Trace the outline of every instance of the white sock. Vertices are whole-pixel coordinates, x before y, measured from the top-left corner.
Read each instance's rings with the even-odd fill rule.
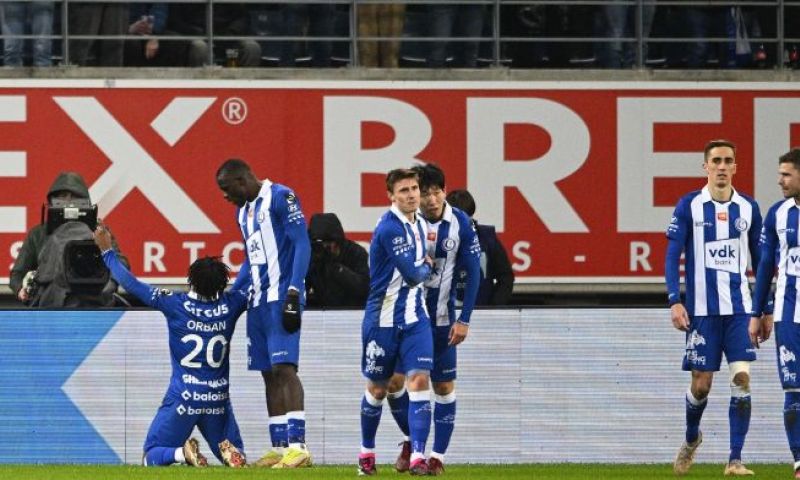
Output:
[[[174,457],[176,463],[186,463],[186,461],[182,447],[180,447],[175,450]]]

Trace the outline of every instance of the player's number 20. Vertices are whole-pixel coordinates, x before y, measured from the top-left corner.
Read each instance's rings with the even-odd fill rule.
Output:
[[[228,343],[223,335],[217,335],[209,339],[206,349],[206,360],[209,366],[216,368],[220,367],[227,353]],[[201,368],[201,362],[195,360],[199,353],[200,354],[204,347],[204,341],[201,336],[194,334],[188,334],[181,338],[182,343],[186,343],[193,342],[194,344],[192,351],[182,358],[180,364],[189,368]],[[214,357],[214,346],[219,343],[222,345],[221,354],[218,360]]]

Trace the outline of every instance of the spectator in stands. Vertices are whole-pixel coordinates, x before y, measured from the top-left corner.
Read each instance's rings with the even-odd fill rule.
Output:
[[[484,21],[485,6],[480,4],[469,4],[461,5],[451,4],[433,3],[429,5],[429,37],[454,37],[458,36],[475,38],[480,37],[483,29]],[[431,42],[426,65],[433,68],[439,68],[444,67],[449,53],[453,53],[453,61],[450,66],[458,68],[475,68],[477,64],[478,51],[480,42],[476,40],[453,40],[451,41]]]
[[[62,258],[52,258],[47,256],[47,252],[56,250],[46,248],[51,237],[48,233],[46,225],[44,221],[29,231],[19,251],[10,273],[10,287],[15,296],[24,304],[34,304],[38,306],[78,306],[91,304],[110,305],[114,304],[114,294],[118,286],[113,280],[106,284],[101,293],[90,298],[84,298],[73,292],[66,290],[47,294],[47,299],[42,300],[44,286],[36,281],[38,270],[55,263],[62,264]],[[47,204],[51,205],[57,201],[82,201],[90,203],[89,191],[84,180],[77,172],[62,172],[55,179],[47,193]],[[127,259],[121,257],[122,261],[128,266]],[[88,239],[92,239],[91,232],[87,227],[89,234]],[[60,287],[56,284],[53,288]],[[115,245],[115,251],[119,250]]]
[[[199,36],[207,35],[206,27],[207,17],[207,4],[190,4],[180,3],[170,5],[170,12],[167,24],[167,29],[180,35]],[[248,11],[243,4],[233,3],[214,4],[213,15],[213,33],[217,36],[248,36],[250,32],[250,21]],[[214,57],[220,59],[226,66],[257,67],[261,62],[261,48],[255,40],[234,40],[232,41],[217,41],[214,45]],[[189,66],[209,65],[209,55],[208,46],[205,40],[196,39],[180,43],[176,48],[180,51],[170,53],[171,58],[187,58]]]
[[[70,2],[68,6],[69,18],[69,34],[74,35],[98,35],[123,36],[127,33],[129,20],[128,11],[128,3],[117,2],[111,3],[74,3]],[[94,64],[99,66],[118,67],[123,65],[124,39],[97,40],[91,39],[75,39],[70,41],[69,60],[72,64],[84,66],[89,64],[91,49],[95,48]]]
[[[514,276],[507,254],[504,247],[498,238],[494,226],[479,224],[473,217],[476,207],[474,199],[467,190],[454,190],[448,193],[446,200],[450,205],[460,209],[470,216],[477,232],[481,248],[481,280],[476,305],[509,305],[513,290]],[[457,284],[457,297],[461,302],[465,284],[466,272],[462,270],[455,273]]]
[[[308,46],[312,67],[331,67],[332,45],[331,40],[317,40],[312,37],[334,37],[335,5],[331,3],[321,4],[291,3],[283,6],[283,36],[303,36],[304,31],[309,38],[305,42]],[[295,66],[298,51],[296,47],[303,43],[298,41],[283,41],[279,66],[286,67],[291,67]]]
[[[307,305],[321,307],[354,307],[363,308],[369,289],[369,276],[368,255],[364,247],[353,241],[346,239],[341,222],[334,213],[321,213],[311,216],[309,227],[309,236],[311,241],[312,253],[310,264],[306,279]]]
[[[358,5],[358,37],[379,37],[398,38],[402,36],[405,11],[405,4],[399,3],[389,3],[385,4],[367,3]],[[399,41],[385,40],[361,40],[358,45],[360,66],[371,67],[397,68],[399,59]]]
[[[598,19],[601,25],[600,30],[604,36],[615,40],[608,42],[599,42],[595,44],[597,53],[598,62],[602,67],[611,68],[629,68],[635,66],[637,61],[637,41],[622,41],[625,37],[636,38],[636,30],[637,17],[640,8],[636,5],[630,5],[618,0],[602,6],[602,15]],[[642,27],[641,34],[645,41],[649,37],[655,12],[655,4],[643,4],[641,13]],[[643,54],[643,62],[647,57],[646,42]]]
[[[590,37],[594,34],[593,25],[599,6],[593,5],[573,5],[521,5],[501,10],[501,33],[506,36],[527,37]],[[514,68],[542,67],[551,68],[585,67],[594,64],[595,58],[590,42],[537,41],[527,42],[509,42],[506,47],[512,59]],[[484,41],[484,49],[489,44]]]
[[[130,23],[127,34],[147,37],[151,35],[164,35],[168,14],[168,4],[160,2],[151,3],[131,3],[130,8]],[[149,38],[142,40],[125,41],[125,66],[168,66],[164,61],[165,55],[160,55],[160,40],[155,38]]]
[[[38,37],[32,41],[32,65],[36,67],[47,67],[52,65],[52,59],[51,55],[52,41],[49,37],[53,33],[54,5],[53,1],[42,1],[28,2],[11,1],[3,3],[0,7],[0,18],[2,22],[2,34],[6,37],[3,42],[4,48],[4,65],[10,67],[23,67],[24,48],[25,40],[13,37],[28,34]]]
[[[710,43],[707,39],[711,37],[723,38],[728,36],[726,15],[730,7],[699,5],[701,6],[687,6],[683,12],[685,16],[681,26],[687,30],[684,35],[677,35],[690,37],[696,40],[689,43],[685,49],[686,59],[686,66],[690,68],[707,68],[710,62],[714,62],[718,65],[728,63],[722,48],[726,44]]]

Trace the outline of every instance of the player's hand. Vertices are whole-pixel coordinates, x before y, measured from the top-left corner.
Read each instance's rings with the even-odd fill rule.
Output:
[[[468,334],[469,330],[469,325],[458,322],[455,322],[452,326],[449,333],[449,345],[454,346],[459,344],[463,342],[466,338]]]
[[[772,314],[766,314],[762,317],[761,326],[761,341],[763,342],[769,339],[773,330],[774,323]]]
[[[107,228],[102,222],[98,220],[98,223],[93,235],[96,244],[102,253],[103,252],[112,249],[112,240],[111,235]]]
[[[283,308],[282,324],[285,330],[289,333],[293,333],[299,330],[301,326],[300,296],[298,291],[290,289],[287,293]]]
[[[748,334],[752,345],[756,348],[760,348],[762,325],[762,318],[760,317],[752,316],[750,320],[748,328]]]
[[[685,332],[689,330],[689,321],[688,314],[684,306],[680,302],[675,304],[670,307],[671,313],[671,317],[673,326],[677,329]]]

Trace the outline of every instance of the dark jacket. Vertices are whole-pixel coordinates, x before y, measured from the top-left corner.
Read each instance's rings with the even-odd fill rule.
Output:
[[[481,280],[475,305],[508,305],[513,291],[514,275],[505,249],[498,239],[494,226],[488,225],[482,225],[473,220],[481,248]],[[466,273],[462,270],[456,273],[456,281],[457,299],[462,302]]]
[[[22,287],[22,282],[27,272],[37,270],[39,266],[39,256],[43,249],[47,238],[46,226],[43,222],[30,229],[19,251],[10,273],[10,279],[9,286],[16,296]],[[72,172],[62,172],[56,178],[48,190],[47,197],[48,204],[52,194],[61,191],[70,191],[75,197],[89,199],[89,191],[84,180],[79,174]],[[121,260],[128,266],[128,260],[122,256]],[[115,242],[115,250],[120,252]]]
[[[306,280],[306,306],[327,307],[364,307],[369,288],[368,252],[360,245],[345,238],[343,227],[334,213],[312,215],[309,225],[309,234],[312,244],[312,257]],[[340,254],[334,255],[323,247],[322,241],[336,242]]]

